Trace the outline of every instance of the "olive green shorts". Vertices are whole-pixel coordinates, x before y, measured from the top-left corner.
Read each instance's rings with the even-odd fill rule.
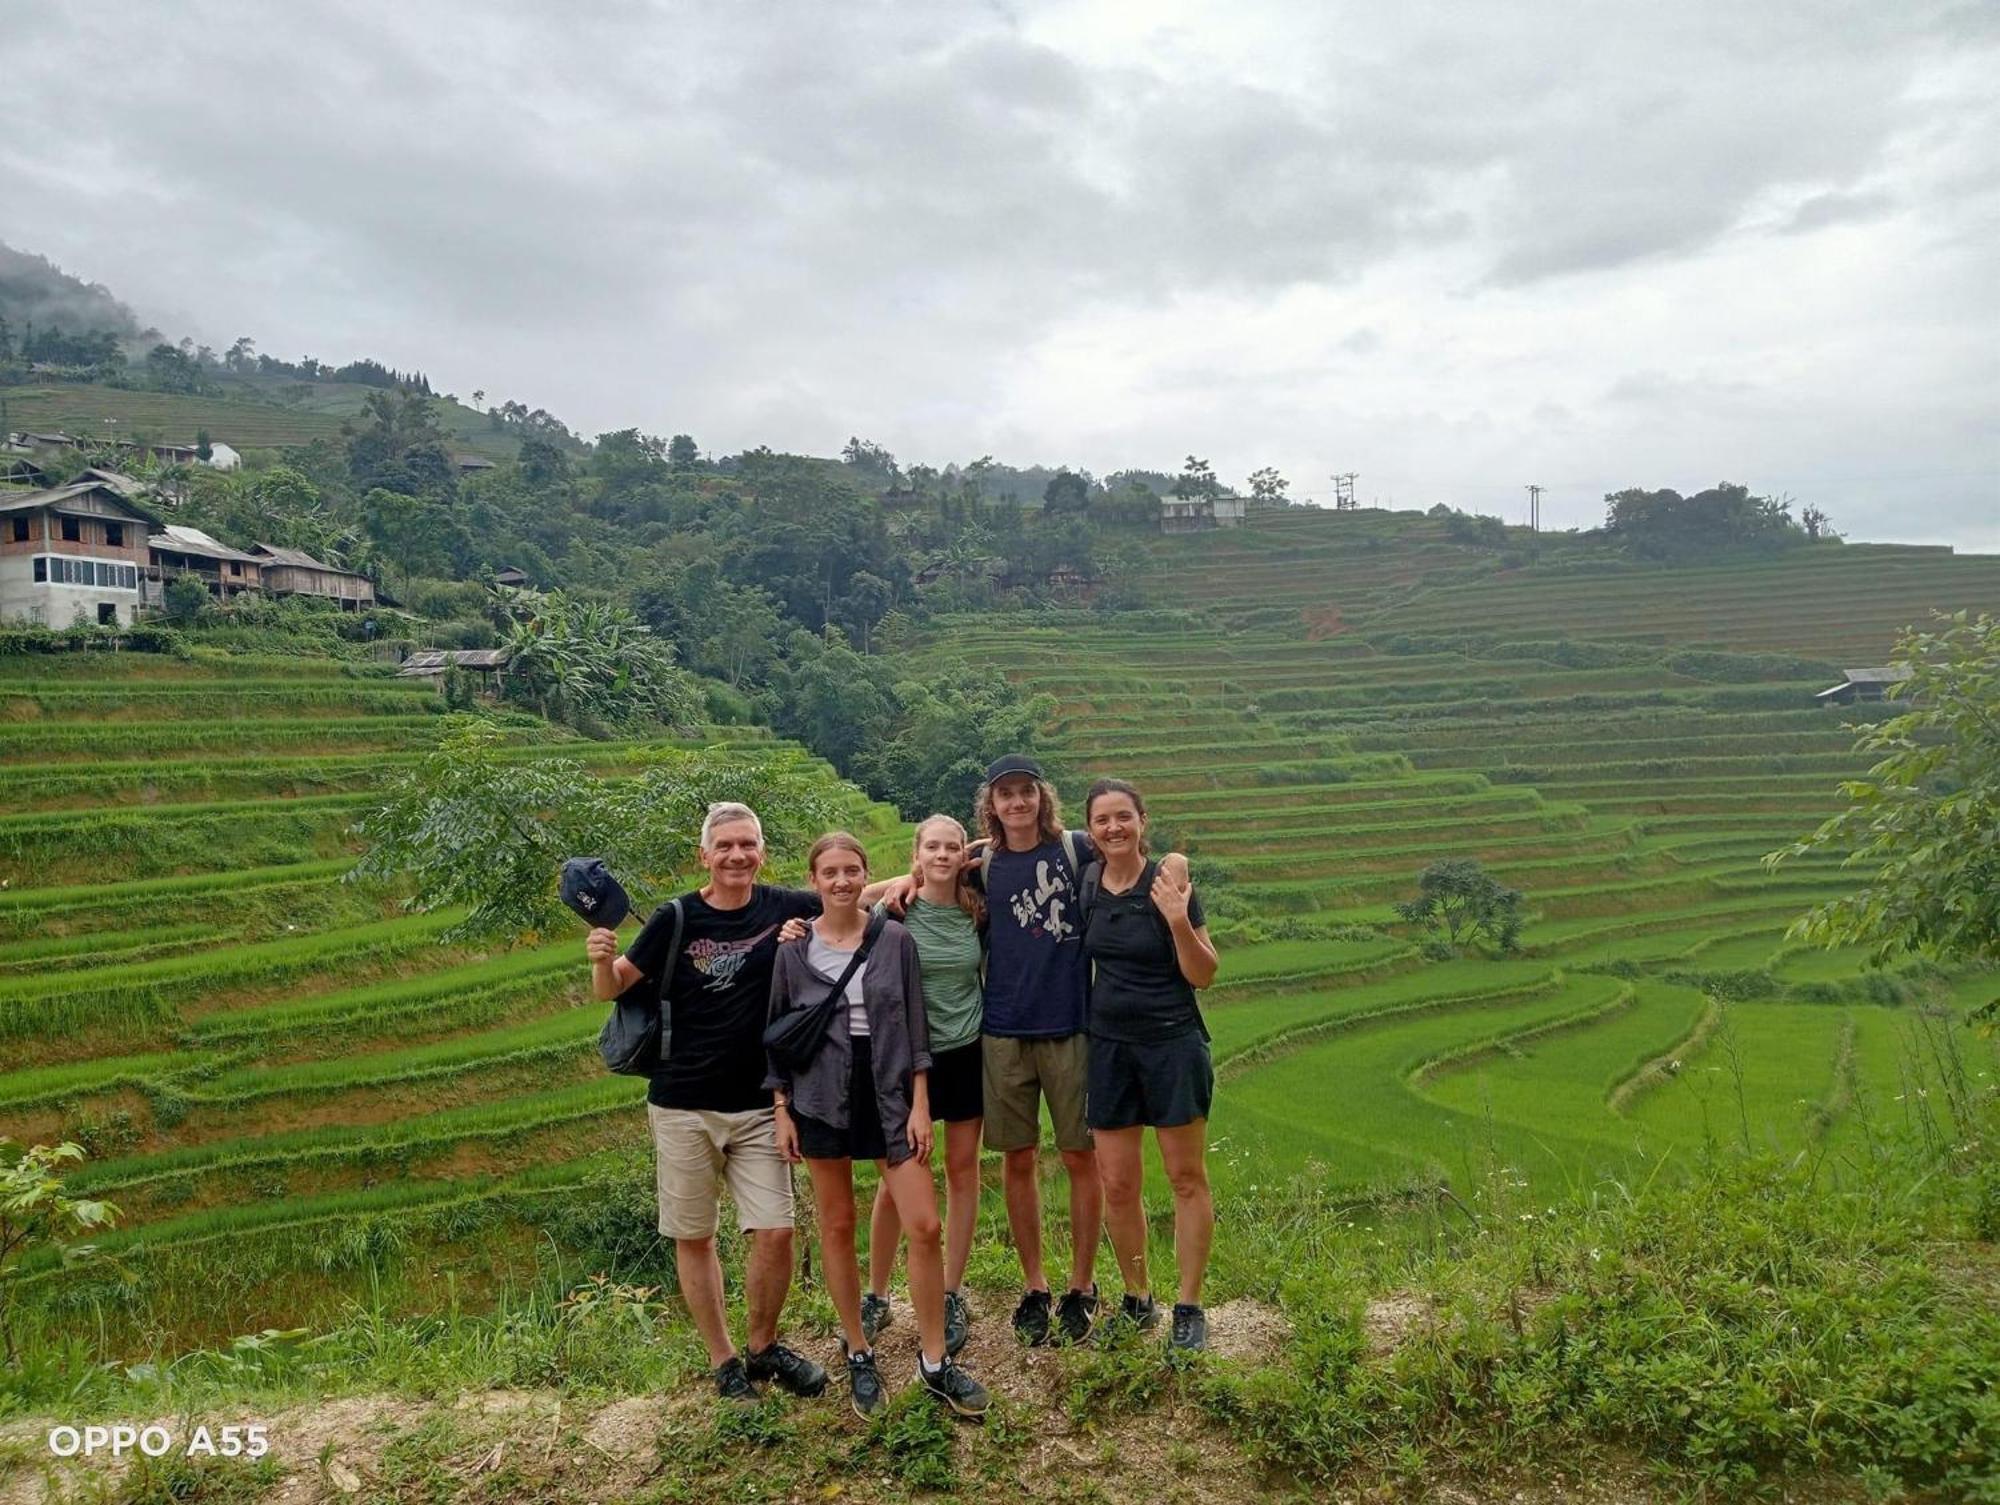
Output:
[[[984,1144],[1002,1152],[1036,1146],[1040,1139],[1040,1102],[1046,1100],[1058,1150],[1083,1152],[1094,1145],[1085,1115],[1088,1056],[1086,1037],[1081,1033],[1059,1038],[1026,1039],[983,1035]]]

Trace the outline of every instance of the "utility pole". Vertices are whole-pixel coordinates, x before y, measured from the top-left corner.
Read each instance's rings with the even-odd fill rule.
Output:
[[[1354,486],[1358,473],[1348,472],[1332,476],[1335,486],[1335,510],[1340,511],[1356,510]]]
[[[1525,487],[1530,497],[1530,526],[1532,532],[1539,534],[1539,520],[1540,498],[1544,488],[1537,484],[1530,484]]]

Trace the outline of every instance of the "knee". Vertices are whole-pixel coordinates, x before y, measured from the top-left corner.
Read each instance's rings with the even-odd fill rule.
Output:
[[[1101,1169],[1103,1193],[1107,1203],[1119,1206],[1136,1205],[1140,1200],[1143,1183],[1143,1172],[1137,1167],[1130,1168],[1114,1166]]]
[[[938,1246],[941,1236],[941,1226],[939,1218],[934,1208],[925,1210],[917,1218],[904,1220],[904,1231],[913,1249],[920,1250]]]
[[[1208,1180],[1204,1164],[1197,1162],[1190,1165],[1168,1167],[1167,1176],[1174,1195],[1179,1200],[1196,1199],[1207,1194]]]
[[[699,1262],[714,1258],[716,1253],[716,1236],[712,1235],[694,1238],[676,1238],[675,1243],[677,1259],[682,1262]]]
[[[774,1227],[751,1230],[753,1253],[767,1258],[790,1261],[794,1241],[794,1230],[790,1227]]]
[[[831,1240],[838,1243],[852,1244],[856,1233],[856,1215],[850,1200],[822,1207],[818,1211],[822,1241]]]
[[[1099,1178],[1103,1173],[1101,1161],[1094,1150],[1062,1151],[1062,1157],[1066,1172],[1072,1181],[1091,1181]]]
[[[1032,1147],[1005,1151],[1004,1162],[1004,1173],[1008,1181],[1016,1183],[1032,1183],[1036,1177],[1038,1166],[1037,1151]]]

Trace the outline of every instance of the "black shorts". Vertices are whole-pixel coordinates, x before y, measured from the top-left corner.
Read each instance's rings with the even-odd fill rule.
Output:
[[[888,1155],[872,1068],[872,1053],[867,1036],[851,1040],[852,1057],[849,1092],[849,1128],[843,1129],[795,1111],[801,1154],[810,1159],[886,1160]]]
[[[1182,1126],[1209,1115],[1214,1093],[1214,1074],[1207,1041],[1198,1030],[1172,1040],[1139,1044],[1092,1036],[1089,1040],[1087,1122],[1092,1129],[1155,1128]]]
[[[953,1123],[982,1118],[984,1113],[982,1040],[976,1038],[967,1044],[934,1054],[928,1077],[929,1103],[933,1120]]]

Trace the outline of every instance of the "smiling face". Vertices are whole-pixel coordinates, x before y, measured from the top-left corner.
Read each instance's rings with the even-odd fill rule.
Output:
[[[954,885],[962,866],[966,842],[961,830],[952,822],[938,819],[919,830],[913,856],[913,869],[920,881],[933,882],[947,886]]]
[[[868,879],[867,860],[859,853],[844,846],[835,846],[821,852],[813,863],[810,876],[812,885],[821,898],[824,910],[828,912],[850,912],[857,906]]]
[[[765,859],[765,849],[757,826],[749,821],[731,821],[719,824],[711,830],[709,844],[700,848],[700,861],[715,888],[730,894],[746,892],[753,885]]]
[[[1132,796],[1122,791],[1110,791],[1099,794],[1091,800],[1086,813],[1087,828],[1092,841],[1108,861],[1139,853],[1146,826],[1146,820]]]
[[[1027,774],[1008,774],[991,786],[991,803],[1006,835],[1009,848],[1025,850],[1040,844],[1041,795],[1038,780]]]

